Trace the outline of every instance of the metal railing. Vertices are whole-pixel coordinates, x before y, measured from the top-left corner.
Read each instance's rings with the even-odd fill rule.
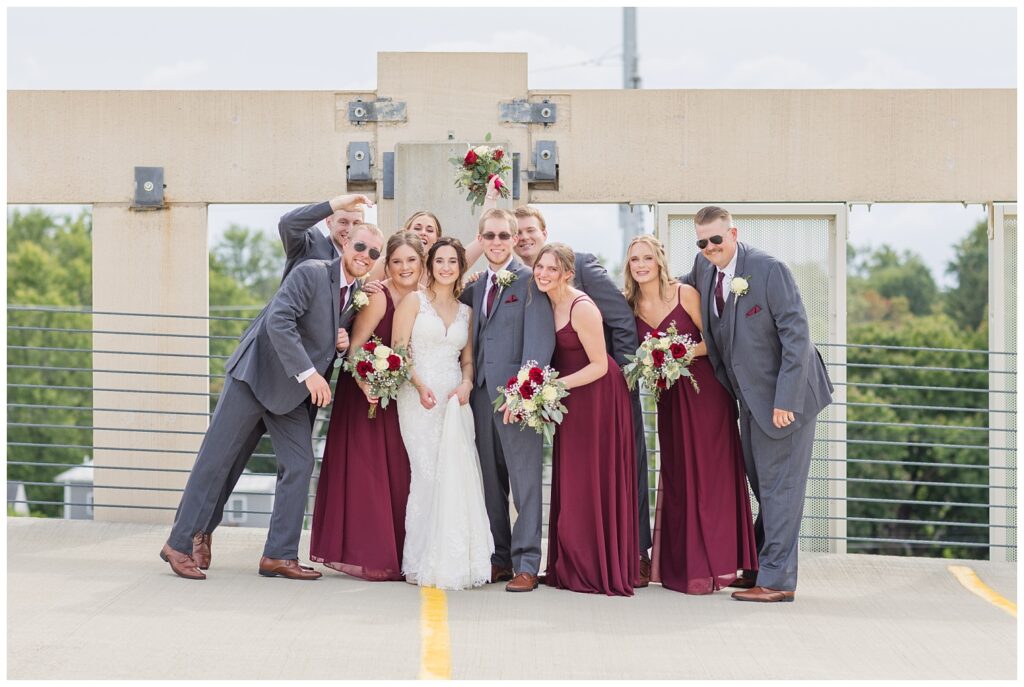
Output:
[[[206,317],[107,312],[45,306],[8,305],[8,508],[51,517],[90,517],[94,509],[173,511],[222,384],[223,366],[250,318],[214,315]],[[803,538],[842,541],[842,550],[897,554],[984,557],[1001,548],[1016,552],[1016,357],[1014,353],[956,348],[905,347],[877,344],[819,344],[828,361],[830,350],[845,349],[845,364],[829,366],[838,389],[844,419],[819,418],[817,449],[807,501],[826,500],[827,509],[807,509]],[[260,524],[269,519],[274,467],[272,448],[265,437],[249,465],[255,474],[268,474],[266,491],[236,490],[227,512],[231,520]],[[649,489],[654,513],[659,460],[654,399],[642,397],[649,451]],[[840,535],[811,534],[813,521],[843,522]],[[323,448],[328,412],[322,411],[314,431],[318,454]],[[80,483],[67,471],[85,467]],[[309,495],[316,494],[316,470]],[[92,484],[91,475],[99,473],[100,484]],[[82,461],[97,458],[91,468]]]

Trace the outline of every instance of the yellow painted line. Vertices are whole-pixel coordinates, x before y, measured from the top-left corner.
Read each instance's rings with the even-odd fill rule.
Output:
[[[425,680],[451,679],[451,648],[446,596],[443,590],[421,586],[421,658],[419,678]]]
[[[1001,609],[1016,618],[1017,614],[1017,604],[1000,595],[980,580],[974,570],[967,566],[949,565],[948,569],[955,578],[969,591]]]

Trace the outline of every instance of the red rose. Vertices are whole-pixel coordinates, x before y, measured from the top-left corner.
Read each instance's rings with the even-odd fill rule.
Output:
[[[652,350],[652,356],[655,367],[662,367],[664,363],[665,359],[665,352],[659,349]]]
[[[401,358],[398,356],[393,354],[388,356],[387,360],[388,364],[388,368],[391,372],[400,369],[401,363]]]
[[[464,160],[464,166],[469,167],[473,166],[478,160],[477,154],[471,149],[467,153]]]
[[[518,381],[516,377],[510,377],[506,384],[506,389],[509,391],[513,391],[516,387],[518,385]]]
[[[656,382],[656,386],[661,389],[663,389],[667,388],[666,382],[664,378],[659,377]]]
[[[356,371],[361,377],[365,379],[372,373],[374,369],[373,364],[368,361],[359,361],[356,366]]]
[[[372,353],[375,349],[377,345],[374,341],[368,341],[362,346],[362,350]]]
[[[674,359],[678,359],[683,357],[686,355],[687,351],[686,347],[682,344],[677,343],[673,343],[670,347],[670,351]]]
[[[543,384],[544,380],[543,370],[538,367],[532,367],[529,372],[529,378],[533,383],[538,384]]]
[[[499,178],[495,182],[495,189],[498,190],[502,189],[505,185]]]
[[[503,157],[505,152],[501,149],[499,148],[494,151],[493,155],[493,159],[496,161],[500,161]]]
[[[522,384],[519,389],[521,397],[525,400],[531,399],[534,395],[534,390],[531,384],[527,381]]]

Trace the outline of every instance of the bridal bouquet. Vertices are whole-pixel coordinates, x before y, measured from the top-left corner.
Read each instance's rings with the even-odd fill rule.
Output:
[[[456,169],[455,187],[468,190],[467,201],[472,201],[473,208],[483,205],[488,183],[493,176],[498,176],[495,186],[502,198],[507,198],[511,195],[508,186],[501,181],[501,176],[512,170],[502,146],[492,147],[485,145],[469,148],[464,158],[448,158]],[[489,143],[492,135],[488,133],[485,138],[485,143]]]
[[[550,442],[554,435],[556,425],[561,423],[567,410],[561,401],[570,394],[564,383],[558,380],[559,372],[548,366],[541,368],[535,361],[529,361],[521,369],[516,377],[511,377],[504,387],[498,387],[499,394],[494,401],[494,407],[497,412],[506,403],[514,420],[520,423],[520,430],[528,426],[543,435],[544,439]]]
[[[351,352],[344,362],[344,367],[357,381],[361,381],[368,385],[371,395],[378,398],[380,406],[386,408],[391,400],[397,396],[400,386],[411,377],[411,368],[408,361],[408,355],[404,349],[393,349],[383,344],[379,338],[374,336],[360,348]],[[375,418],[377,404],[369,404],[368,418]]]
[[[657,401],[662,390],[670,388],[682,377],[688,378],[695,391],[699,393],[699,387],[689,368],[694,358],[693,348],[696,344],[689,335],[680,335],[673,320],[666,331],[656,331],[653,336],[649,332],[634,355],[626,355],[629,362],[623,369],[628,386],[632,391],[641,380],[651,390]]]

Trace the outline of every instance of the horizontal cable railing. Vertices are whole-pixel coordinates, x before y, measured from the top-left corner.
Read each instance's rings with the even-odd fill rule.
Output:
[[[52,517],[90,518],[97,509],[173,511],[223,383],[224,365],[249,321],[249,317],[181,315],[8,305],[8,510]],[[996,549],[1016,548],[1016,356],[1013,352],[863,343],[819,344],[840,398],[819,420],[810,485],[822,485],[828,495],[809,489],[808,502],[827,503],[827,515],[809,508],[804,521],[845,525],[840,536],[805,527],[804,541],[842,542],[845,550],[895,554],[982,557]],[[276,465],[270,441],[264,438],[248,466],[260,487],[238,488],[227,505],[225,524],[266,526],[271,512]],[[649,457],[648,487],[653,515],[661,456],[657,435],[657,406],[646,392],[642,396]],[[322,455],[330,408],[321,411],[314,430],[314,449]],[[549,486],[550,446],[545,457],[545,503]],[[311,516],[318,467],[311,485],[307,518]],[[93,326],[93,317],[102,317],[102,326]]]

